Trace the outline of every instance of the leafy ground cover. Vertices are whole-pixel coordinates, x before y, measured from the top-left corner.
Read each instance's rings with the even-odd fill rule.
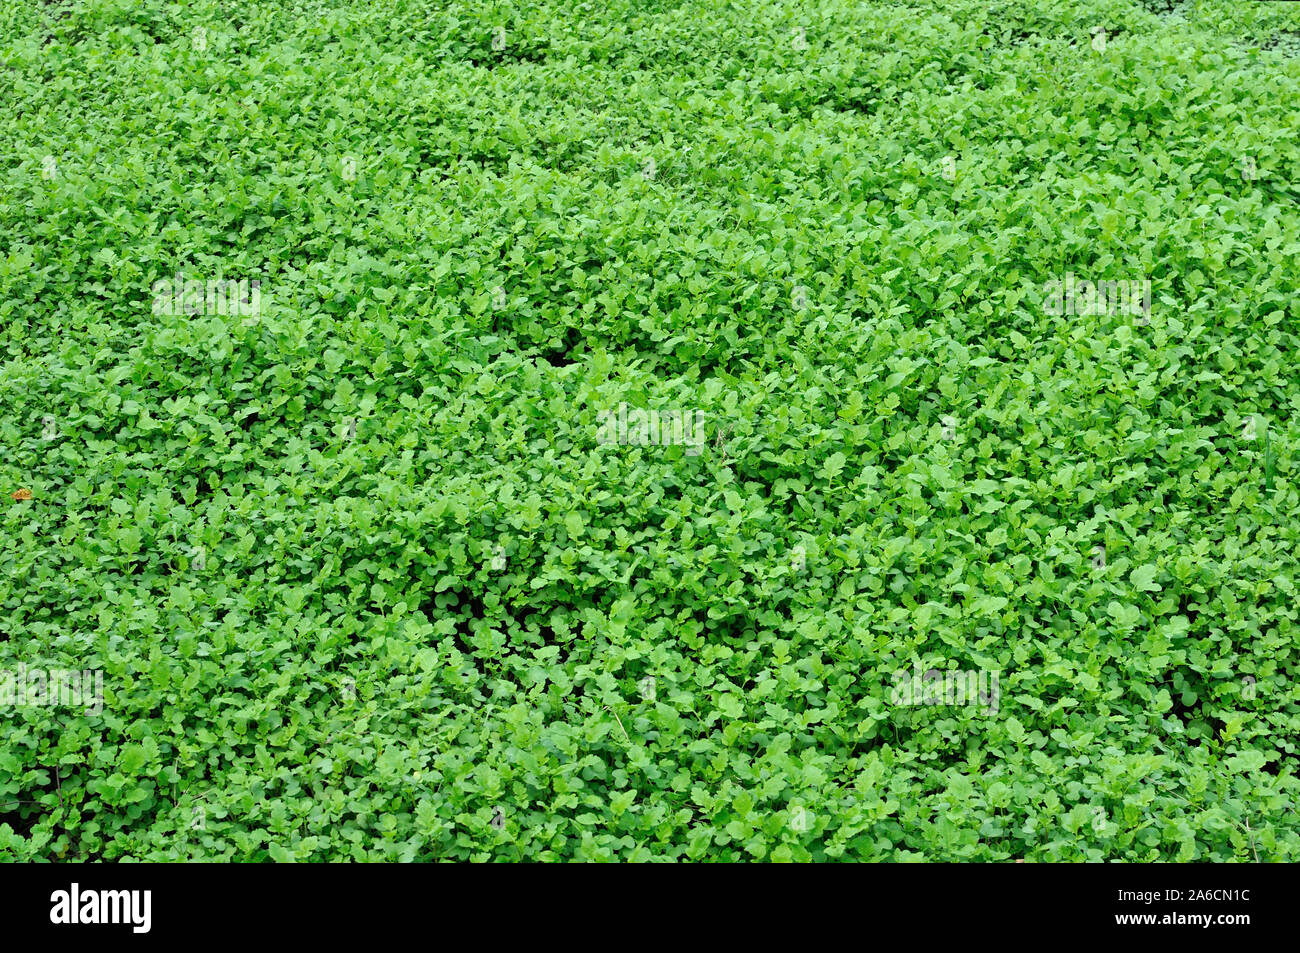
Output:
[[[1037,0],[1030,2],[570,2],[26,0],[0,7],[5,185],[0,198],[0,859],[430,860],[435,859],[1298,860],[1297,474],[1300,10],[1282,3]],[[1118,309],[1060,297],[1064,282],[1148,282],[1149,303]]]

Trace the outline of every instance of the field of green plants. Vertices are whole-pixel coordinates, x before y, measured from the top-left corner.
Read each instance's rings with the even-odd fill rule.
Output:
[[[441,0],[16,0],[0,7],[0,157],[0,860],[436,860],[1299,861],[1300,471],[1300,4],[1219,0],[445,2]]]

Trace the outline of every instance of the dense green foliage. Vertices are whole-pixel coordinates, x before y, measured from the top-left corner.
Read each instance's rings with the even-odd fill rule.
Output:
[[[0,710],[0,857],[10,859],[436,859],[1300,860],[1298,636],[1299,188],[1300,4],[1112,0],[446,3],[433,0],[20,0],[0,7],[6,186],[0,193],[0,665],[103,672],[103,710],[17,703]],[[1066,275],[1149,278],[1151,319],[1046,313],[1044,287]],[[998,673],[999,705],[907,706],[890,700],[895,672],[917,668]],[[598,418],[617,406],[703,413],[705,446],[601,444]],[[168,314],[151,289],[176,274],[261,281],[257,314]]]

